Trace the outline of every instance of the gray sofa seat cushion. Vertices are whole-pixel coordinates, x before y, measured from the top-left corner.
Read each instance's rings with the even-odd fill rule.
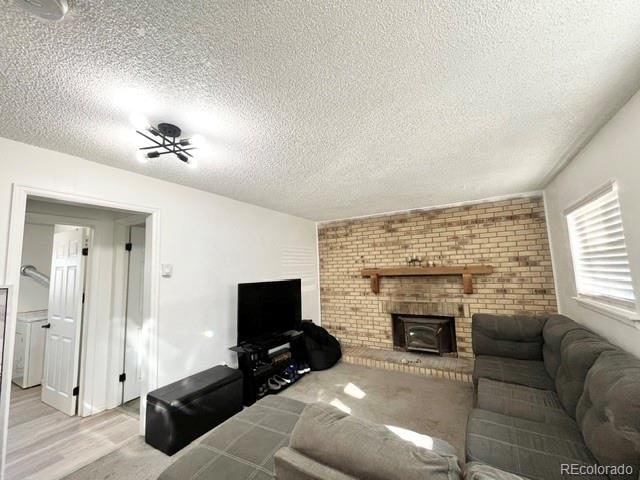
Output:
[[[566,333],[561,343],[561,358],[555,381],[556,391],[565,410],[571,417],[575,418],[577,405],[583,391],[585,378],[587,373],[601,353],[608,350],[613,350],[617,348],[605,341],[599,336],[587,330],[577,329]]]
[[[371,480],[422,480],[426,478],[433,480],[459,480],[460,472],[456,456],[451,453],[455,450],[445,442],[432,440],[431,449],[420,447],[402,438],[385,426],[376,424],[351,416],[328,404],[318,403],[307,405],[292,433],[290,447],[308,458],[353,477]]]
[[[622,464],[631,465],[635,470],[632,475],[611,476],[615,478],[638,478],[640,467],[640,359],[619,349],[602,353],[587,374],[584,391],[577,408],[577,420],[582,430],[585,442],[599,462],[604,465],[617,465]]]
[[[527,480],[522,477],[496,468],[481,462],[467,462],[463,471],[463,476],[464,480]]]
[[[548,424],[521,419],[479,409],[474,409],[469,416],[467,428],[466,455],[468,462],[483,462],[505,471],[534,480],[546,480],[563,478],[561,467],[564,464],[592,465],[596,462],[584,443],[580,432],[576,427]],[[584,475],[585,479],[594,478],[603,479],[607,477]]]
[[[543,328],[543,337],[544,341],[543,348],[543,358],[548,375],[554,379],[558,368],[560,364],[560,348],[562,340],[568,331],[576,330],[584,328],[574,321],[563,315],[555,314],[549,316]]]
[[[268,396],[223,423],[185,449],[178,459],[160,475],[159,480],[170,480],[209,479],[213,480],[246,479],[260,480],[275,478],[274,454],[281,448],[289,444],[290,434],[306,404],[295,400],[280,396]]]
[[[542,329],[547,317],[543,316],[474,314],[472,318],[472,344],[475,355],[484,355],[506,357],[527,360],[542,360]]]
[[[545,390],[514,384],[501,382],[484,378],[480,378],[478,383],[476,408],[501,414],[544,423],[561,424],[576,428],[576,422],[566,414],[556,393],[550,390]]]
[[[477,388],[478,378],[486,378],[503,382],[518,384],[535,388],[550,390],[554,390],[554,383],[547,373],[543,361],[513,359],[501,357],[485,356],[478,356],[475,360],[473,375],[474,384]]]

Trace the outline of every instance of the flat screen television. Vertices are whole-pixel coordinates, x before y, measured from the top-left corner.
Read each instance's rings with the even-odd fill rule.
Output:
[[[267,282],[238,284],[238,344],[244,342],[262,340],[300,327],[302,314],[301,307],[301,279],[296,279]]]

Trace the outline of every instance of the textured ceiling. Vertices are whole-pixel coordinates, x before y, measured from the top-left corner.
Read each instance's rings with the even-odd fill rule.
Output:
[[[345,0],[280,2],[228,1],[75,1],[63,23],[40,22],[5,0],[0,15],[0,136],[56,150],[316,220],[323,220],[449,203],[539,189],[558,163],[571,156],[640,86],[640,1],[569,0],[517,2],[486,0],[416,2]],[[156,121],[177,122],[187,134],[202,133],[211,145],[194,170],[167,156],[142,165],[135,160],[136,139],[128,118],[137,111]]]

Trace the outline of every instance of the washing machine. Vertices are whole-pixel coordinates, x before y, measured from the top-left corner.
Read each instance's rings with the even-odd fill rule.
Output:
[[[46,329],[42,327],[47,324],[47,310],[18,313],[17,317],[14,352],[12,382],[22,388],[28,388],[41,384],[43,369]]]

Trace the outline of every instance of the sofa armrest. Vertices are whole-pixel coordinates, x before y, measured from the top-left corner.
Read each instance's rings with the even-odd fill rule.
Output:
[[[543,340],[542,332],[547,316],[520,315],[503,315],[481,314],[473,314],[472,321],[472,335],[473,351],[476,356],[481,355],[504,357],[527,360],[543,360],[542,350]]]
[[[313,403],[305,407],[291,434],[290,447],[299,453],[319,463],[356,478],[363,479],[410,480],[449,480],[460,477],[460,468],[453,448],[444,442],[403,429],[393,428],[350,415],[329,404]]]
[[[275,463],[275,472],[277,480],[356,480],[356,479],[330,467],[315,461],[304,455],[289,447],[283,447],[276,452],[274,457]]]

